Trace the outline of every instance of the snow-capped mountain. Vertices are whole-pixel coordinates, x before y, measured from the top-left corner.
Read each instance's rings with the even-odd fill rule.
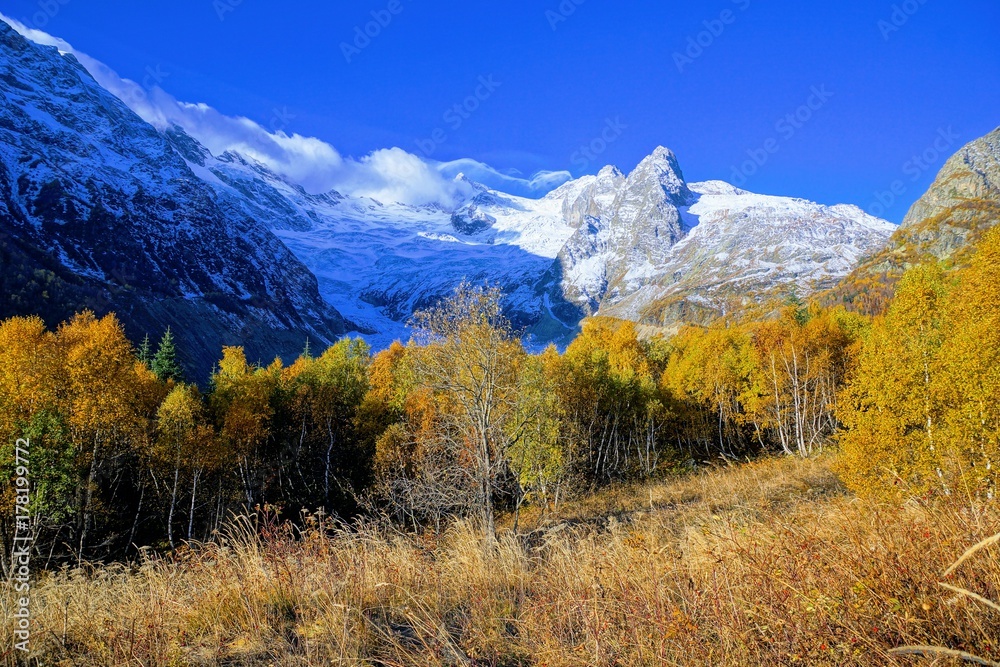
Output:
[[[117,98],[99,86],[74,57],[30,42],[0,21],[0,288],[0,315],[43,313],[52,325],[82,308],[118,312],[134,340],[147,333],[157,338],[168,325],[174,329],[193,375],[203,378],[226,344],[242,344],[253,358],[300,351],[308,336],[316,342],[331,342],[348,327],[338,312],[319,297],[316,279],[259,220],[234,207],[224,208],[221,199],[193,172],[165,136],[143,121]]]
[[[690,232],[671,249],[665,262],[641,266],[626,275],[625,296],[610,299],[601,310],[606,314],[664,326],[682,320],[708,320],[751,301],[795,294],[804,297],[834,285],[870,252],[883,246],[896,227],[851,205],[825,206],[804,200],[753,194],[718,180],[689,185],[695,196],[681,212]]]
[[[252,159],[230,152],[215,158],[177,127],[167,134],[206,182],[212,185],[224,207],[262,220],[317,277],[322,295],[360,329],[371,332],[370,339],[378,346],[407,335],[406,323],[415,310],[426,307],[449,295],[462,281],[500,285],[506,293],[508,312],[520,326],[532,326],[546,319],[547,308],[537,285],[575,230],[563,217],[564,200],[557,192],[536,200],[507,195],[464,180],[470,196],[451,210],[435,206],[414,206],[346,196],[336,192],[312,195]]]
[[[406,335],[405,323],[413,312],[449,294],[461,281],[502,285],[513,320],[543,342],[569,336],[583,317],[600,313],[665,326],[681,320],[709,320],[742,302],[795,293],[803,297],[834,284],[855,266],[860,257],[882,246],[896,227],[853,206],[824,206],[803,200],[752,194],[721,182],[687,184],[674,153],[659,147],[627,176],[613,166],[571,182],[538,199],[521,199],[463,179],[470,196],[454,210],[385,203],[333,193],[313,196],[251,159],[230,153],[214,158],[178,127],[167,134],[228,205],[265,222],[319,278],[322,295],[349,319],[381,334],[380,341]]]
[[[549,284],[549,294],[560,294],[583,314],[607,315],[666,327],[679,321],[708,321],[744,303],[794,293],[803,297],[833,284],[852,269],[860,257],[882,246],[895,228],[892,224],[868,215],[855,206],[824,206],[799,199],[751,194],[720,181],[686,184],[675,154],[660,147],[626,177],[614,167],[605,168],[597,176],[581,179],[585,184],[575,199],[567,198],[566,219],[579,228],[561,252]]]
[[[154,128],[100,86],[72,56],[30,43],[0,21],[0,221],[5,262],[27,271],[52,270],[60,283],[58,317],[81,306],[118,311],[134,337],[172,325],[186,347],[199,349],[201,371],[217,356],[221,344],[245,344],[257,358],[298,353],[307,335],[325,343],[346,330],[364,333],[378,346],[407,335],[406,324],[413,312],[451,293],[462,281],[497,284],[505,290],[510,318],[539,342],[567,340],[583,317],[597,314],[623,317],[661,326],[684,320],[705,321],[749,301],[796,292],[803,297],[846,276],[859,258],[881,247],[895,227],[852,206],[827,207],[802,200],[751,194],[721,182],[687,183],[674,153],[659,147],[627,175],[614,167],[568,182],[538,200],[512,196],[458,176],[454,184],[461,198],[451,205],[414,206],[333,192],[313,193],[251,157],[231,149],[215,156],[182,127]],[[45,308],[0,301],[0,316]]]

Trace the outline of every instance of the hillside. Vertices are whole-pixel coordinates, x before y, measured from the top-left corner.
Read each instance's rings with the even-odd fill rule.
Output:
[[[86,306],[100,314],[120,312],[130,337],[137,342],[147,333],[156,340],[168,326],[176,333],[191,378],[206,378],[221,345],[243,345],[254,358],[270,359],[277,354],[293,355],[301,350],[307,338],[327,345],[347,329],[345,319],[319,297],[316,279],[260,221],[240,212],[228,212],[163,136],[97,83],[73,56],[25,40],[4,22],[0,22],[0,267],[0,317],[41,313],[53,326]]]
[[[966,145],[948,160],[929,189],[911,208],[900,227],[889,240],[886,247],[866,258],[834,289],[823,297],[824,302],[850,304],[864,312],[881,312],[890,298],[895,285],[908,267],[928,261],[938,261],[949,267],[964,266],[984,233],[1000,222],[1000,127],[993,132]]]

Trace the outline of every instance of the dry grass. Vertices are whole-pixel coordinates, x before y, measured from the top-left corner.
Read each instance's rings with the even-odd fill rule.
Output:
[[[1000,515],[992,508],[910,505],[898,507],[867,504],[845,495],[825,460],[776,459],[703,474],[659,486],[616,489],[563,508],[558,515],[521,517],[533,532],[516,536],[507,532],[492,550],[468,526],[456,526],[440,539],[408,537],[370,526],[294,539],[277,534],[262,542],[238,527],[226,541],[137,566],[62,572],[40,581],[33,590],[33,646],[44,665],[499,665],[596,666],[695,665],[943,665],[948,658],[893,656],[889,650],[904,646],[938,646],[997,660],[1000,614],[971,596],[942,588],[939,581],[994,601],[1000,599],[1000,547],[984,547],[945,580],[942,573],[967,549],[1000,530]],[[13,645],[8,625],[0,631],[5,647]]]

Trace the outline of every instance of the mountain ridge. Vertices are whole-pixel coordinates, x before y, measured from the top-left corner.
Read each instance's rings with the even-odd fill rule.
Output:
[[[250,217],[226,215],[215,197],[162,135],[96,82],[74,56],[29,41],[0,21],[0,213],[3,235],[3,315],[42,313],[52,326],[84,306],[101,314],[116,311],[134,341],[172,327],[185,354],[183,361],[191,377],[206,378],[223,345],[243,345],[252,357],[294,352],[309,338],[329,344],[349,327],[337,310],[320,299],[315,279],[271,232]]]
[[[350,331],[364,335],[377,347],[408,336],[407,323],[414,311],[434,304],[462,282],[498,284],[505,292],[508,315],[537,344],[568,342],[586,316],[607,314],[662,328],[684,321],[706,322],[741,306],[793,293],[805,297],[842,279],[860,257],[878,250],[895,228],[851,206],[824,206],[794,198],[757,195],[720,181],[687,183],[677,156],[665,146],[657,147],[627,174],[614,165],[569,182],[536,199],[514,196],[457,176],[456,191],[465,194],[452,206],[399,204],[332,191],[313,193],[243,152],[229,149],[216,156],[180,125],[157,130],[98,85],[74,58],[49,47],[32,46],[4,24],[2,48],[44,50],[44,63],[5,61],[0,92],[12,96],[6,109],[32,107],[17,89],[43,87],[32,67],[56,68],[58,76],[47,76],[48,129],[37,142],[14,110],[0,116],[0,128],[21,151],[3,153],[0,183],[7,193],[8,237],[35,244],[32,262],[46,261],[101,296],[97,310],[119,310],[133,335],[173,322],[183,327],[201,319],[212,334],[186,343],[208,349],[200,361],[203,372],[220,344],[244,343],[253,349],[252,355],[295,354],[290,341],[314,336],[322,344]],[[66,216],[83,218],[85,234],[64,238]],[[66,129],[83,124],[99,130],[93,139]],[[70,165],[66,176],[54,177],[56,164]],[[109,207],[91,221],[96,202]],[[22,157],[42,155],[41,168]]]
[[[982,234],[1000,221],[1000,127],[968,143],[947,160],[930,187],[911,207],[900,226],[884,246],[863,259],[856,268],[835,287],[821,297],[825,303],[843,303],[869,314],[882,312],[890,300],[896,283],[908,268],[921,263],[932,261],[943,263],[946,267],[965,265]]]

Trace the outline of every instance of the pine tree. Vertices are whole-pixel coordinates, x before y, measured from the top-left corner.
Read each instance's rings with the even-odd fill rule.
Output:
[[[152,353],[150,340],[148,334],[146,334],[138,351],[138,360],[146,366],[150,367],[152,360]]]
[[[169,326],[160,342],[156,353],[152,360],[151,369],[158,379],[164,382],[171,379],[178,381],[183,381],[183,372],[177,360],[177,353],[172,332]]]

